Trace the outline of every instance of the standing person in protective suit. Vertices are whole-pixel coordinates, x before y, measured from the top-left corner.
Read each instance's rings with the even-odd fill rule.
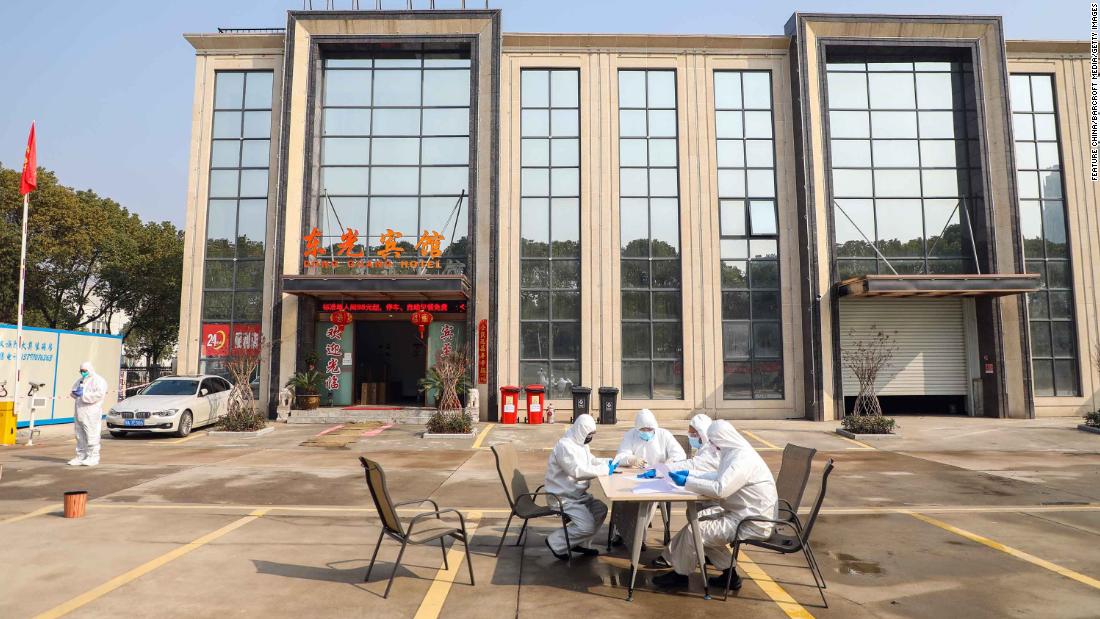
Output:
[[[571,551],[587,556],[597,555],[598,551],[588,546],[590,541],[602,524],[607,514],[607,506],[588,492],[590,480],[609,472],[612,460],[593,456],[588,445],[595,435],[596,425],[591,415],[581,414],[554,447],[549,457],[544,490],[559,497],[563,503],[563,509],[570,519],[568,526],[568,545],[563,529],[555,529],[545,542],[555,557],[566,561]]]
[[[724,572],[710,579],[710,585],[724,587],[730,570],[735,570],[727,545],[731,542],[741,520],[748,517],[776,518],[778,500],[775,482],[769,469],[757,452],[727,421],[721,420],[712,423],[708,431],[708,440],[719,450],[721,457],[717,471],[702,473],[691,471],[670,472],[675,483],[699,494],[717,499],[717,506],[701,512],[699,526],[705,554],[712,564]],[[662,556],[672,567],[673,571],[654,577],[653,584],[663,587],[685,586],[698,563],[694,542],[689,525],[676,534]],[[766,538],[771,534],[772,524],[751,523],[741,529],[743,537]],[[741,585],[741,578],[735,574],[731,588],[738,589]]]
[[[75,399],[74,430],[76,437],[76,457],[67,463],[72,466],[96,466],[99,462],[99,458],[102,412],[102,404],[107,392],[107,384],[104,378],[95,373],[91,362],[83,362],[80,367],[80,377],[73,386],[70,396]]]

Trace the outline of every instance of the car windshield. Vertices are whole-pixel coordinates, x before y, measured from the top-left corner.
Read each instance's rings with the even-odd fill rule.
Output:
[[[151,384],[141,395],[168,396],[191,395],[196,393],[198,386],[198,381],[194,380],[158,380]]]

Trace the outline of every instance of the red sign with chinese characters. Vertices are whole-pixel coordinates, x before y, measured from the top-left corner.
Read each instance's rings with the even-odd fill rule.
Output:
[[[249,352],[259,349],[261,337],[261,325],[257,323],[248,323],[233,325],[231,334],[230,324],[203,324],[202,329],[202,356],[207,357],[226,357],[233,351]]]
[[[466,313],[468,304],[464,301],[405,302],[371,302],[322,302],[321,311],[327,313],[331,312],[372,313],[413,313],[419,311],[424,311],[434,313]]]
[[[478,329],[478,373],[477,384],[487,384],[488,364],[488,355],[487,351],[488,345],[488,339],[487,320],[483,319],[479,322]]]

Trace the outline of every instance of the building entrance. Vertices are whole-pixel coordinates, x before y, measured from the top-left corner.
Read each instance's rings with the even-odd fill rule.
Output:
[[[355,399],[361,405],[379,405],[386,404],[408,406],[420,405],[424,400],[419,390],[419,380],[424,377],[426,366],[426,344],[418,335],[417,328],[406,320],[364,320],[355,322],[354,344],[355,358],[354,372]]]

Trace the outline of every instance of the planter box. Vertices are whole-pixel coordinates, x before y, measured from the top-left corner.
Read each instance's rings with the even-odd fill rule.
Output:
[[[223,437],[246,438],[255,438],[270,433],[274,431],[274,427],[269,426],[257,431],[243,432],[216,430],[211,430],[207,431],[207,436]]]
[[[896,438],[900,436],[896,433],[882,434],[884,433],[866,434],[857,434],[842,428],[836,428],[835,432],[839,435],[853,440],[857,440],[861,438]]]
[[[1091,433],[1100,434],[1100,427],[1090,426],[1086,424],[1080,424],[1076,427],[1082,431]]]
[[[435,434],[426,432],[421,435],[425,439],[431,438],[454,439],[460,439],[475,438],[477,434],[475,431],[467,434],[445,433]]]

